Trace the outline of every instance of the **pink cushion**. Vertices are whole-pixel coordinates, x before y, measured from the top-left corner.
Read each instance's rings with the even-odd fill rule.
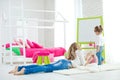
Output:
[[[27,43],[30,47],[30,48],[34,48],[34,46],[32,42],[31,41],[27,39],[27,41],[26,39]]]
[[[38,44],[34,42],[31,43],[34,45],[34,48],[43,48],[43,46]]]

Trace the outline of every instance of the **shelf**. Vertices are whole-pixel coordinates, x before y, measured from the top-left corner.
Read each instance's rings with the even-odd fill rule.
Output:
[[[97,48],[81,48],[84,49],[94,49],[95,50]]]
[[[94,44],[96,43],[94,42],[79,42],[77,43],[84,44],[91,44],[89,43]]]

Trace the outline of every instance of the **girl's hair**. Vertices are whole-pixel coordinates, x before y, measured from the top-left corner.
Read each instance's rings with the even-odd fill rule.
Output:
[[[103,30],[102,26],[100,24],[98,27],[97,25],[94,29],[94,32],[100,32],[100,34]]]
[[[68,52],[68,56],[67,59],[70,60],[74,60],[76,57],[76,53],[74,52],[78,49],[78,45],[75,41],[74,44],[73,42],[69,48]]]

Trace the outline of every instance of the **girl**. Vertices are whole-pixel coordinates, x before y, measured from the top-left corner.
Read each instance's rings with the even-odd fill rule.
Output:
[[[82,56],[81,50],[79,45],[76,43],[72,43],[74,44],[71,44],[70,48],[69,48],[67,60],[66,59],[62,59],[54,63],[46,65],[35,65],[21,66],[16,66],[14,70],[13,70],[8,73],[13,73],[15,75],[21,75],[34,73],[41,72],[51,72],[55,70],[60,70],[67,69],[80,66],[80,65],[84,65],[85,64],[85,60],[84,56]]]
[[[85,66],[89,64],[96,63],[98,63],[98,59],[97,59],[96,55],[90,52],[91,53],[87,53],[86,58],[85,57],[86,62]]]
[[[98,60],[98,65],[101,65],[104,61],[103,56],[102,58],[102,53],[104,46],[104,41],[102,33],[103,29],[101,25],[97,26],[94,28],[94,31],[97,36],[96,43],[95,41],[96,45],[96,47],[97,51],[96,49],[97,53],[96,53]]]

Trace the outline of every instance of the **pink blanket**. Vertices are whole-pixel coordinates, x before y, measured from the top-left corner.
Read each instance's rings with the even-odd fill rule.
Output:
[[[56,47],[58,48],[26,48],[25,52],[26,50],[26,57],[30,58],[33,57],[34,53],[38,51],[42,51],[46,52],[47,51],[54,54],[54,57],[61,56],[63,56],[66,51],[65,49],[61,47]],[[20,48],[21,55],[23,55],[23,48]]]

